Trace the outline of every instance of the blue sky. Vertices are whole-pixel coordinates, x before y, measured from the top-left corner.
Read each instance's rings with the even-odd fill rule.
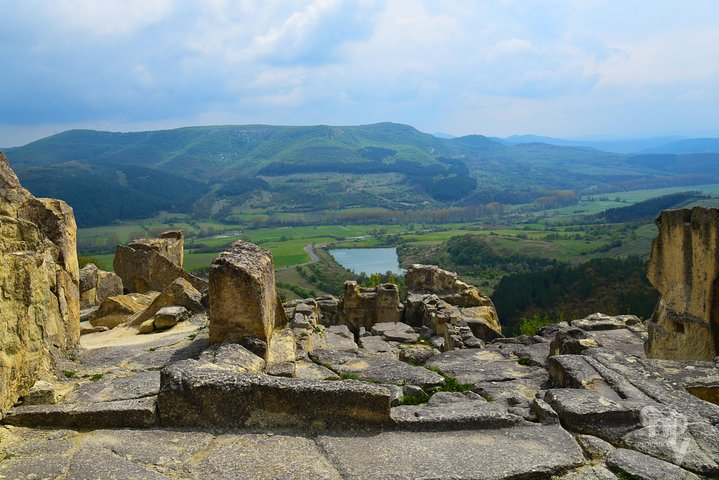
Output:
[[[666,135],[719,136],[719,0],[618,0],[437,0],[415,1],[393,0],[197,0],[0,0],[3,27],[0,31],[0,146],[14,146],[74,127],[124,131],[216,124],[349,125],[390,121],[410,124],[423,131],[506,136],[527,133],[567,137],[608,136],[620,137]]]

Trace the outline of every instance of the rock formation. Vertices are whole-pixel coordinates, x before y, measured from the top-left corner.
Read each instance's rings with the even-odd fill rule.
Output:
[[[400,322],[402,315],[402,305],[399,300],[399,292],[396,285],[390,284],[382,284],[372,288],[361,287],[354,281],[345,281],[344,286],[344,291],[342,309],[342,316],[345,324],[355,331],[359,331],[359,327],[370,330],[374,324],[385,322]]]
[[[122,281],[119,276],[112,272],[107,272],[100,269],[95,265],[90,263],[80,270],[79,284],[80,288],[80,307],[84,309],[99,305],[109,296],[121,295],[123,291]]]
[[[76,226],[72,209],[60,200],[35,198],[23,188],[4,156],[0,154],[0,412],[4,412],[22,395],[26,393],[39,377],[48,371],[55,355],[61,355],[76,347],[79,337],[79,274],[76,251]]]
[[[189,273],[182,268],[184,238],[182,232],[174,231],[162,233],[158,239],[136,239],[126,246],[118,245],[112,267],[122,280],[125,291],[130,292],[146,293],[151,290],[161,292],[177,278],[183,278],[193,285],[197,290],[203,291],[207,290],[207,282]]]
[[[411,265],[406,275],[406,283],[408,291],[408,297],[403,320],[413,326],[423,328],[423,335],[428,338],[435,337],[434,345],[446,351],[455,348],[476,347],[481,346],[479,341],[490,341],[502,336],[502,331],[496,310],[490,298],[474,287],[458,280],[456,273],[443,270],[435,266],[421,265]]]
[[[692,209],[663,211],[656,221],[659,231],[653,243],[648,268],[648,278],[662,295],[648,325],[649,338],[645,346],[648,358],[680,360],[710,360],[719,355],[719,209],[713,208],[696,207]]]
[[[253,337],[268,344],[275,328],[281,329],[287,325],[287,318],[276,291],[273,259],[270,252],[251,243],[238,240],[212,262],[209,278],[210,317],[209,339],[211,343],[224,342],[238,342],[247,337]]]

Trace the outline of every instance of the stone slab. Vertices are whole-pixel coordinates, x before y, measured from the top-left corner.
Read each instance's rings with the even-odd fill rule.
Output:
[[[43,427],[82,428],[102,428],[149,427],[156,424],[156,397],[147,397],[147,398],[106,402],[78,404],[34,405],[14,407],[2,419],[2,423],[19,426]]]
[[[319,430],[343,426],[390,425],[390,397],[385,388],[356,381],[317,381],[230,372],[204,367],[193,360],[186,360],[166,367],[162,372],[158,407],[161,426],[184,426],[268,428],[274,427],[315,429]]]
[[[392,417],[398,428],[402,430],[425,431],[435,431],[469,429],[489,429],[506,428],[525,422],[521,417],[508,413],[506,407],[493,402],[465,402],[435,406],[430,405],[418,406],[400,406],[392,409]]]
[[[638,480],[700,480],[698,476],[672,464],[632,450],[619,448],[609,453],[606,460],[610,469],[615,472],[621,473],[630,478]]]
[[[141,371],[126,377],[101,380],[94,382],[90,381],[79,385],[69,394],[65,397],[63,403],[91,403],[133,399],[154,396],[158,395],[160,384],[160,371]]]
[[[557,427],[529,425],[504,429],[473,431],[435,432],[387,432],[372,434],[325,435],[318,438],[318,443],[345,479],[472,479],[497,480],[511,478],[549,478],[553,475],[582,464],[584,460],[581,450],[568,433]]]

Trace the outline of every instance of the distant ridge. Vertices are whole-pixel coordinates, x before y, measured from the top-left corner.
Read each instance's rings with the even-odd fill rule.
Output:
[[[679,154],[702,153],[719,153],[719,138],[696,138],[692,139],[684,139],[671,142],[643,150],[637,153],[648,154]]]
[[[547,143],[551,137],[523,136],[502,140],[480,135],[444,138],[422,132],[409,125],[386,122],[368,125],[346,126],[313,125],[309,126],[236,125],[186,127],[170,130],[122,133],[90,130],[70,130],[6,151],[8,159],[23,182],[38,196],[66,199],[74,208],[81,226],[100,225],[119,220],[150,216],[160,211],[183,212],[230,222],[291,213],[293,218],[319,216],[329,211],[351,216],[370,209],[372,216],[416,209],[433,210],[470,209],[490,204],[531,204],[551,190],[567,190],[586,194],[719,182],[719,153],[624,155],[595,149],[590,145],[558,145]]]

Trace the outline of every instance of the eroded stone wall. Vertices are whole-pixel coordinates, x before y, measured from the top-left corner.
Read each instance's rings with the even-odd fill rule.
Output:
[[[648,326],[649,337],[645,347],[647,356],[651,358],[682,360],[710,360],[719,354],[719,209],[713,208],[696,207],[691,209],[663,211],[656,221],[659,231],[653,243],[648,268],[648,278],[662,295]]]
[[[60,200],[35,198],[22,187],[4,155],[0,153],[0,412],[4,412],[21,396],[26,393],[36,380],[51,369],[53,356],[62,354],[77,346],[79,339],[79,274],[76,251],[76,226],[72,209]]]

